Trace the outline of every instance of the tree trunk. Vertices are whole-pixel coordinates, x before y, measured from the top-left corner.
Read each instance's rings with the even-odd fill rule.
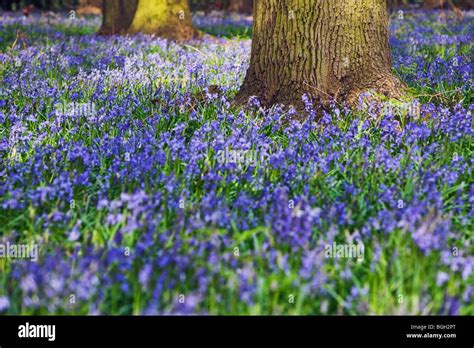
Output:
[[[198,36],[198,31],[193,28],[192,24],[190,8],[187,0],[139,0],[138,8],[130,28],[128,32],[133,34],[139,32],[147,34],[155,34],[158,36],[179,41],[191,39]]]
[[[79,4],[77,5],[76,12],[79,15],[100,15],[102,12],[103,5],[103,1],[101,0],[79,0]]]
[[[301,98],[303,93],[325,104],[333,98],[339,101],[345,100],[352,104],[357,101],[357,97],[361,92],[372,89],[389,97],[401,97],[403,86],[391,73],[392,62],[389,42],[388,23],[385,0],[256,0],[254,11],[254,32],[250,65],[242,87],[237,96],[236,103],[247,103],[249,96],[257,96],[265,107],[275,104],[293,105],[298,108],[303,105]]]
[[[138,0],[104,0],[102,6],[103,19],[101,28],[98,34],[105,35],[124,34],[128,29],[132,22],[135,13],[137,9]]]
[[[233,12],[235,12],[247,14],[251,14],[253,9],[253,0],[231,0],[229,5],[228,7],[228,11]]]
[[[425,8],[430,9],[445,9],[452,10],[455,14],[459,20],[463,20],[464,16],[463,12],[456,6],[455,5],[452,0],[425,0],[424,5]],[[447,19],[447,15],[444,11],[440,13],[439,19],[443,18]]]
[[[401,8],[403,4],[404,3],[400,0],[387,0],[386,3],[387,9],[389,14],[390,13],[394,12],[397,9]]]
[[[444,0],[424,0],[424,7],[430,9],[439,8],[443,6],[444,2]]]
[[[457,5],[461,8],[465,10],[473,9],[474,7],[474,1],[472,0],[459,0],[457,3]]]
[[[428,9],[436,9],[446,7],[444,6],[449,5],[451,8],[455,6],[462,9],[467,10],[472,9],[474,6],[474,0],[465,0],[451,1],[451,3],[450,4],[448,0],[424,0],[424,7]]]

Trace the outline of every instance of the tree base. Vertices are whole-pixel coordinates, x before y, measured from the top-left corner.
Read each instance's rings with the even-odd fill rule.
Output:
[[[117,32],[110,29],[105,29],[101,28],[96,34],[96,35],[100,36],[104,36],[121,35],[126,35],[127,32],[125,30]]]
[[[373,82],[368,84],[360,89],[356,89],[347,94],[346,103],[350,106],[355,106],[358,102],[359,96],[363,93],[370,92],[372,91],[376,95],[382,96],[388,99],[392,99],[401,100],[406,97],[406,85],[393,75],[386,75]]]
[[[374,96],[382,96],[388,99],[394,99],[401,100],[406,97],[406,86],[398,79],[392,75],[386,75],[372,82],[366,83],[359,83],[360,87],[349,90],[344,90],[341,88],[335,92],[327,92],[320,90],[308,84],[298,84],[294,83],[287,86],[283,86],[273,91],[264,84],[258,81],[246,81],[238,93],[234,101],[234,105],[245,106],[248,102],[250,97],[257,97],[261,105],[267,108],[278,104],[287,107],[293,107],[300,112],[305,112],[305,105],[302,98],[305,94],[313,101],[315,105],[320,105],[326,109],[334,102],[347,105],[353,107],[357,105],[360,95],[367,92],[374,92]]]
[[[137,31],[129,30],[126,34],[134,35],[139,33],[151,35],[155,35],[161,38],[167,39],[172,41],[181,42],[192,41],[190,40],[198,39],[202,37],[202,33],[198,30],[190,26],[168,26],[152,29],[143,30]]]

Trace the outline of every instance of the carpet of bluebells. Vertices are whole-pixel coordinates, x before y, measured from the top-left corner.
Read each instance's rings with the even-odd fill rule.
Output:
[[[321,108],[304,98],[309,117],[305,122],[291,121],[296,111],[279,108],[262,109],[254,98],[245,109],[231,104],[249,65],[251,22],[248,18],[194,17],[195,25],[213,35],[194,43],[178,44],[150,36],[96,37],[101,18],[80,19],[31,17],[26,19],[4,13],[0,18],[0,243],[39,245],[38,261],[0,258],[0,314],[320,314],[474,314],[474,275],[473,218],[474,208],[472,94],[474,13],[466,13],[464,21],[440,18],[437,13],[411,12],[391,18],[391,42],[394,59],[394,73],[407,83],[412,100],[400,102],[361,98],[358,107],[351,109],[336,103],[321,115]],[[327,256],[327,245],[364,245],[363,259]],[[65,107],[81,103],[94,106],[86,113]]]

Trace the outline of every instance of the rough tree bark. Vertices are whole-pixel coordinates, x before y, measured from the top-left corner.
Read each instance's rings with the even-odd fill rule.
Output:
[[[178,41],[191,39],[198,36],[199,32],[193,28],[192,24],[190,8],[187,0],[139,0],[137,11],[128,32],[134,34],[139,32],[147,34],[155,34],[158,36]]]
[[[230,2],[227,10],[231,12],[237,12],[247,14],[251,14],[253,9],[253,0],[231,0]]]
[[[137,9],[138,0],[104,0],[102,6],[102,10],[103,16],[102,25],[98,33],[102,35],[107,35],[122,34],[126,33],[132,22],[135,13]]]
[[[331,98],[348,101],[350,105],[355,103],[359,94],[370,89],[392,98],[402,97],[403,84],[391,74],[392,61],[389,43],[388,23],[385,0],[256,0],[254,10],[254,32],[250,65],[243,84],[236,98],[236,103],[247,103],[249,96],[258,96],[263,105],[268,106],[279,103],[286,105],[302,106],[301,98],[304,93],[326,104]]]

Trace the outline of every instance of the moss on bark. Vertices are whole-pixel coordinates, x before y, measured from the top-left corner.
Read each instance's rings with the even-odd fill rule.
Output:
[[[192,24],[190,8],[187,0],[139,0],[138,7],[128,32],[133,34],[137,33],[154,34],[158,36],[178,41],[187,40],[197,37],[199,34],[197,30],[193,28]]]

